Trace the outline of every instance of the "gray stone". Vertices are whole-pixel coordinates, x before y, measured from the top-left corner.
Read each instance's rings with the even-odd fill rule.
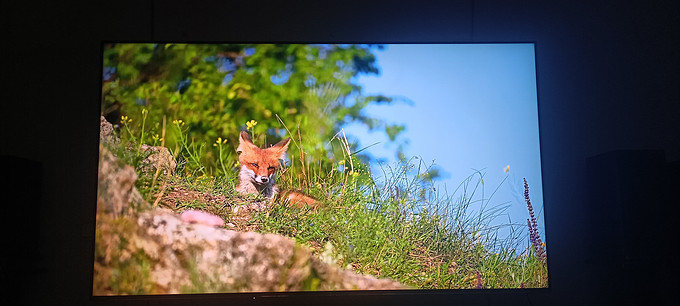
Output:
[[[134,185],[137,179],[137,174],[132,166],[123,164],[104,146],[100,144],[100,153],[98,177],[98,209],[103,209],[105,213],[111,214],[114,218],[124,215],[131,215],[134,211],[138,211],[145,206],[150,207],[143,199],[141,195]]]
[[[100,142],[107,144],[111,146],[117,146],[120,142],[119,138],[115,134],[112,124],[107,121],[104,116],[101,116],[100,121]]]
[[[159,146],[154,146],[142,145],[140,148],[140,152],[149,154],[145,159],[141,161],[137,167],[141,175],[147,175],[154,176],[157,171],[164,177],[172,174],[176,168],[177,164],[169,150],[165,147]]]

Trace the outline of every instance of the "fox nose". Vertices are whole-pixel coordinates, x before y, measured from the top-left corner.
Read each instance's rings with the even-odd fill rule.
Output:
[[[264,176],[263,175],[260,179],[263,183],[267,183],[269,179],[268,177]]]

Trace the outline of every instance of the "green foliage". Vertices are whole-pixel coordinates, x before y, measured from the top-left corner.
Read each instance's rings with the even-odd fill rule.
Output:
[[[257,145],[273,144],[287,136],[306,140],[299,149],[313,159],[323,159],[332,148],[325,143],[345,124],[355,121],[364,123],[371,129],[384,129],[392,141],[403,130],[403,126],[387,125],[382,121],[362,115],[362,109],[372,103],[391,103],[393,99],[385,96],[364,96],[355,78],[360,74],[375,74],[379,71],[370,45],[234,44],[209,45],[205,44],[114,44],[105,46],[104,59],[105,74],[103,88],[102,113],[111,120],[120,120],[120,116],[129,116],[127,125],[142,133],[135,136],[138,144],[156,142],[165,126],[176,120],[186,123],[181,129],[165,128],[165,146],[187,154],[187,163],[196,166],[200,163],[205,169],[190,169],[205,174],[225,173],[235,160],[235,156],[227,157],[225,152],[234,152],[238,142],[238,131],[246,129],[245,122],[252,120],[259,122],[252,130]],[[228,141],[218,148],[210,147],[218,137]],[[300,150],[291,150],[291,159],[299,159]],[[284,128],[282,123],[288,124],[290,135]],[[149,112],[141,117],[142,108]]]

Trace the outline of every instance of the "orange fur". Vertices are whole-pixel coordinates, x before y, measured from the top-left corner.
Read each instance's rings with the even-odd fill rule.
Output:
[[[249,134],[245,131],[241,131],[239,139],[239,144],[237,151],[241,168],[239,175],[239,184],[235,189],[242,194],[261,194],[269,199],[274,200],[280,192],[275,182],[277,172],[281,165],[280,161],[284,158],[290,142],[290,138],[284,140],[268,148],[262,149],[253,144]],[[309,206],[316,207],[319,203],[314,199],[296,191],[285,191],[278,198],[288,205],[293,205],[299,207]]]
[[[288,205],[293,206],[300,208],[307,207],[317,208],[319,204],[317,200],[310,197],[306,195],[296,191],[282,191],[279,197],[279,199]]]

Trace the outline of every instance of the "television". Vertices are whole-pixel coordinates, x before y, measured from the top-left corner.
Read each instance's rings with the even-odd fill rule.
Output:
[[[99,164],[92,283],[92,296],[194,296],[261,297],[281,294],[303,296],[434,294],[465,291],[545,289],[549,287],[539,137],[535,52],[534,43],[380,44],[322,43],[248,43],[104,42],[102,46]]]

